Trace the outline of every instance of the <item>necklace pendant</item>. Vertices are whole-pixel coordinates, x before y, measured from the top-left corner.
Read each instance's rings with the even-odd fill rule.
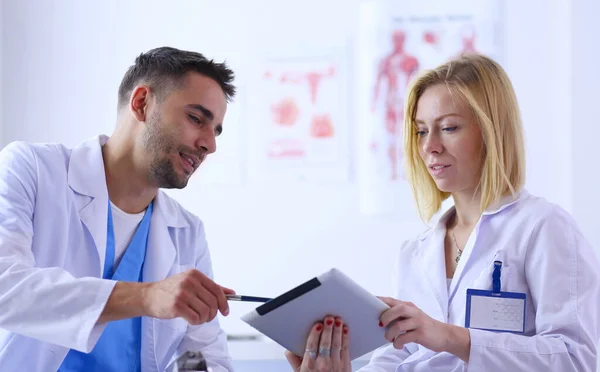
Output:
[[[456,264],[458,264],[461,258],[462,253],[459,249],[458,252],[458,254],[456,258],[455,259]]]

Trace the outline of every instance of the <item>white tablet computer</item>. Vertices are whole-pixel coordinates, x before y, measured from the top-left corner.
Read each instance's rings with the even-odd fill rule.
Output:
[[[318,321],[322,321],[327,315],[340,316],[349,327],[350,343],[349,353],[351,361],[389,342],[384,338],[385,328],[379,327],[379,320],[381,313],[389,308],[389,306],[360,286],[340,271],[334,268],[265,303],[241,318],[245,322],[276,342],[285,348],[300,356],[305,353],[306,345],[306,339],[312,327]]]

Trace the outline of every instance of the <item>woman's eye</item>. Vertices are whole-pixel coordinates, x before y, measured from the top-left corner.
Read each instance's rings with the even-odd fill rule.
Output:
[[[452,127],[447,127],[443,129],[444,131],[448,132],[452,132],[458,127],[454,126]]]
[[[427,133],[424,131],[417,131],[416,134],[418,136],[423,136]]]

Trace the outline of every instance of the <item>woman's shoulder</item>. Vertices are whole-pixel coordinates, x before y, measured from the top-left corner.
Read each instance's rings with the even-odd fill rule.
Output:
[[[525,190],[523,190],[517,200],[510,207],[512,208],[506,208],[506,213],[499,213],[498,215],[509,219],[514,223],[537,225],[543,222],[550,221],[561,221],[570,224],[574,224],[574,220],[570,213],[563,207],[542,197],[531,194]]]
[[[404,240],[401,244],[400,249],[400,255],[405,256],[414,254],[422,245],[427,245],[432,238],[433,233],[435,229],[435,226],[428,226],[417,235]]]

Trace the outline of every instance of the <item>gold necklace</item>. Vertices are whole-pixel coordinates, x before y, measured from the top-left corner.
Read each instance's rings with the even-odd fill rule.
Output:
[[[457,249],[457,256],[455,259],[456,264],[458,264],[461,258],[462,253],[463,251],[459,246],[457,243],[454,233],[454,227],[451,231],[452,236],[454,241],[454,243]]]

